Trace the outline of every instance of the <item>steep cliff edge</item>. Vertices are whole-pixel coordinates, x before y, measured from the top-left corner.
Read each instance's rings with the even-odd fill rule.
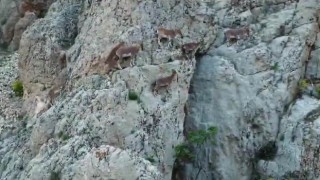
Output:
[[[318,148],[317,138],[319,130],[317,125],[319,108],[317,81],[318,77],[319,11],[320,6],[317,0],[299,1],[282,0],[274,1],[229,1],[225,0],[209,1],[130,1],[126,0],[106,1],[56,0],[50,7],[43,18],[33,18],[33,13],[27,13],[28,23],[22,23],[26,30],[20,28],[23,36],[6,42],[19,42],[19,50],[15,54],[6,56],[1,66],[1,78],[0,151],[0,179],[48,179],[52,178],[69,179],[177,179],[262,179],[273,178],[316,179],[319,175],[317,158]],[[195,160],[176,165],[174,147],[182,143],[192,129],[207,129],[213,126],[219,129],[214,145],[208,143],[201,148],[194,148]],[[134,66],[130,67],[127,62],[120,65],[123,69],[110,71],[109,54],[120,41],[128,45],[141,43],[142,50],[133,58]],[[158,45],[156,33],[158,27],[181,30],[183,37],[174,39],[169,47],[167,40]],[[181,53],[181,44],[200,41],[200,48],[195,57],[188,61]],[[178,75],[167,88],[154,93],[152,89],[156,80],[171,75],[174,69]],[[9,86],[18,77],[24,84],[23,99],[14,97]],[[245,30],[224,36],[228,28],[250,28],[249,37],[243,38]],[[241,38],[235,43],[224,41],[233,36]],[[5,40],[0,34],[0,43]]]

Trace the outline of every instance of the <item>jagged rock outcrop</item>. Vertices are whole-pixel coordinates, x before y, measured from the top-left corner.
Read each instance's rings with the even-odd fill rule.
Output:
[[[189,102],[190,110],[185,127],[187,132],[192,129],[205,128],[212,126],[217,126],[219,130],[216,146],[207,145],[205,149],[199,150],[197,160],[192,164],[187,164],[184,169],[186,179],[242,179],[266,179],[270,178],[279,179],[319,179],[319,173],[317,159],[317,148],[318,136],[316,122],[318,118],[317,111],[319,100],[305,97],[296,101],[300,96],[301,92],[298,82],[306,73],[309,80],[311,74],[317,76],[317,70],[314,64],[318,61],[316,56],[318,40],[317,35],[319,31],[319,2],[315,0],[294,2],[285,1],[274,3],[270,2],[251,4],[250,9],[236,6],[231,7],[230,13],[223,19],[231,19],[231,24],[237,21],[241,24],[247,18],[255,21],[250,23],[254,33],[254,39],[243,42],[240,46],[225,47],[224,45],[212,49],[201,59],[193,77]],[[310,121],[306,121],[307,113],[315,114]],[[239,18],[233,19],[231,15],[240,12]],[[220,14],[226,9],[220,9],[216,14]],[[311,64],[307,63],[311,55],[311,59]]]
[[[9,49],[14,51],[18,49],[21,36],[28,26],[32,24],[34,20],[39,18],[43,18],[46,12],[49,7],[55,0],[0,0],[0,47]]]
[[[76,2],[57,1],[50,8],[46,17],[36,21],[23,33],[19,50],[20,57],[19,61],[20,77],[24,84],[25,109],[28,115],[26,136],[30,138],[23,146],[23,150],[16,149],[17,152],[33,159],[26,158],[21,164],[23,171],[18,175],[11,171],[19,171],[14,164],[18,163],[16,158],[9,159],[6,155],[9,149],[4,152],[3,158],[9,165],[2,174],[3,178],[12,177],[12,173],[21,178],[47,178],[50,172],[61,172],[61,178],[75,177],[84,177],[93,174],[87,169],[77,170],[86,176],[75,175],[76,169],[69,169],[75,164],[85,159],[88,152],[66,159],[60,150],[67,147],[72,150],[75,145],[85,144],[90,149],[104,145],[111,145],[130,152],[135,155],[133,162],[142,158],[150,160],[157,170],[152,170],[151,166],[140,163],[131,165],[136,174],[149,175],[145,171],[154,174],[152,179],[170,179],[174,160],[174,147],[183,141],[184,105],[187,99],[189,84],[194,67],[194,62],[182,66],[181,61],[175,59],[179,54],[178,41],[173,42],[174,47],[169,48],[165,42],[163,46],[158,45],[154,33],[157,27],[162,26],[169,28],[180,28],[184,33],[184,42],[204,40],[202,50],[206,50],[208,44],[214,42],[214,30],[210,25],[196,21],[189,25],[190,17],[183,18],[182,4],[172,4],[149,2],[133,2],[129,5],[127,1],[112,2],[106,1],[96,2],[87,1],[80,5]],[[122,40],[128,45],[134,43],[143,43],[143,50],[135,58],[135,67],[128,68],[126,64],[122,64],[124,69],[113,73],[109,76],[105,74],[93,73],[86,77],[84,71],[98,55],[105,59],[113,46]],[[68,80],[60,96],[55,99],[52,106],[37,116],[33,114],[35,108],[34,97],[55,86],[55,79],[62,71],[66,72]],[[169,76],[174,68],[178,76],[168,88],[159,90],[158,94],[154,95],[152,91],[153,83],[159,78]],[[67,67],[60,68],[60,58],[61,51],[66,51]],[[57,150],[42,149],[53,141],[57,141]],[[175,13],[170,22],[165,20],[166,12],[172,11],[173,7]],[[51,155],[45,158],[43,151],[55,152],[59,162]],[[131,100],[130,91],[138,95],[138,100]],[[37,163],[37,159],[46,159],[47,165]],[[124,164],[111,164],[118,169]],[[194,33],[194,29],[202,30],[202,34]],[[101,174],[102,178],[108,178],[109,174]],[[141,13],[141,9],[146,9],[146,13]],[[66,40],[72,44],[65,45]],[[180,24],[175,23],[179,20]]]
[[[318,128],[319,100],[306,94],[301,99],[301,94],[308,91],[298,83],[304,77],[311,90],[318,91],[310,84],[319,75],[314,65],[319,60],[316,56],[319,42],[319,4],[318,0],[298,1],[283,0],[265,1],[233,1],[221,0],[213,2],[168,0],[164,1],[97,1],[57,0],[50,7],[44,18],[36,19],[41,13],[27,13],[22,19],[7,12],[1,12],[12,20],[1,28],[0,42],[10,43],[19,48],[18,53],[8,57],[11,63],[5,62],[1,76],[5,93],[0,94],[0,99],[5,101],[0,112],[0,179],[7,179],[147,179],[165,180],[178,177],[185,180],[202,179],[237,179],[241,180],[274,178],[317,179],[319,175],[318,166]],[[214,125],[219,129],[215,144],[205,144],[203,149],[194,148],[195,160],[177,166],[174,147],[182,143],[189,131],[196,129],[205,129]],[[108,55],[119,42],[127,44],[142,43],[143,48],[134,59],[135,67],[129,67],[127,62],[121,63],[122,69],[106,73]],[[155,33],[158,27],[182,30],[183,38],[174,39],[172,48],[168,46],[164,40],[162,45],[158,45]],[[248,26],[251,30],[248,39],[239,39],[237,43],[226,41],[224,30]],[[195,58],[183,63],[184,57],[181,53],[180,45],[190,42],[200,42],[200,48]],[[154,94],[152,90],[155,80],[171,75],[173,69],[177,71],[177,76],[168,87]],[[20,99],[10,96],[10,84],[17,77],[22,80],[24,87],[23,107]],[[45,99],[44,108],[39,110],[39,99]],[[7,7],[13,7],[12,2],[5,2]],[[23,33],[20,41],[16,32]],[[16,31],[10,31],[14,25]]]

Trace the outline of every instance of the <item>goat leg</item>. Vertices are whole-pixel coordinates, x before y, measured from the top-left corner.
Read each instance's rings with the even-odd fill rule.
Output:
[[[121,70],[122,70],[122,68],[120,64],[120,59],[117,63],[118,68]]]
[[[230,41],[227,41],[227,47],[230,47],[231,45]]]
[[[133,62],[131,58],[130,61],[130,67],[133,67]]]
[[[236,44],[238,47],[239,43],[239,39],[236,40]]]
[[[158,44],[161,48],[161,39],[162,38],[158,37]]]
[[[153,89],[153,95],[155,96],[157,92],[158,95],[158,85],[156,83],[155,86]]]
[[[169,38],[169,40],[168,47],[171,48],[173,46],[172,41],[173,40]]]
[[[181,61],[181,65],[184,66],[185,63],[183,62],[186,60],[182,59]]]

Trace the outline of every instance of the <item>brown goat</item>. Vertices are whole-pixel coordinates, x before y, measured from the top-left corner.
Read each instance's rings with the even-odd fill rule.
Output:
[[[108,154],[106,151],[96,151],[96,158],[100,159],[98,160],[100,161],[105,158]]]
[[[79,76],[86,75],[84,76],[95,74],[109,74],[113,70],[118,69],[122,69],[119,59],[116,54],[116,51],[125,44],[123,43],[125,42],[120,42],[112,48],[110,52],[106,58],[101,56],[102,55],[94,56],[91,62],[89,62],[86,64],[82,74],[75,77],[73,78],[81,77]]]
[[[170,44],[172,47],[172,39],[174,39],[178,37],[182,37],[183,36],[181,31],[182,30],[178,29],[173,30],[167,29],[161,27],[157,29],[158,39],[158,43],[161,47],[161,39],[164,38],[168,39],[169,41],[168,47]]]
[[[21,15],[24,15],[26,11],[27,12],[33,12],[37,15],[35,16],[39,16],[41,12],[45,10],[46,9],[46,5],[43,3],[39,3],[41,2],[34,4],[30,2],[24,1],[22,1],[20,5],[19,12],[20,10]]]
[[[167,87],[172,83],[173,79],[177,74],[176,70],[172,70],[172,74],[169,76],[161,78],[155,81],[153,90],[154,96],[156,91],[158,94],[159,89],[165,87]]]
[[[187,43],[182,45],[182,51],[185,53],[189,53],[191,52],[193,56],[200,47],[200,43],[196,42],[190,42],[192,43]]]
[[[133,44],[135,45],[127,46],[123,46],[119,48],[116,52],[116,54],[119,58],[119,61],[121,61],[124,59],[122,58],[130,57],[130,65],[132,68],[133,64],[132,57],[136,55],[142,50],[142,46],[139,44]]]
[[[117,66],[119,69],[123,69],[122,68],[120,65],[120,61],[116,60],[117,55],[116,53],[119,48],[123,46],[124,46],[125,43],[123,42],[118,43],[116,46],[115,45],[112,49],[109,54],[104,63],[109,65],[109,68],[113,68]]]
[[[245,38],[249,37],[250,33],[250,29],[247,27],[243,27],[245,28],[229,29],[224,32],[226,38],[229,44],[231,40],[237,40],[241,39],[245,37]]]

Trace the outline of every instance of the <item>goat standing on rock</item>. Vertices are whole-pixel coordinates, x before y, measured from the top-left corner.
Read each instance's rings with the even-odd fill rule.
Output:
[[[115,68],[122,69],[122,67],[120,65],[120,60],[117,60],[116,57],[117,56],[116,53],[117,52],[119,48],[123,47],[125,43],[123,42],[119,42],[118,44],[113,47],[109,54],[104,63],[107,64],[108,64],[108,70],[110,70],[110,71]]]
[[[154,96],[156,91],[158,94],[159,89],[164,87],[168,87],[172,82],[174,77],[178,75],[177,74],[176,70],[172,70],[172,74],[169,76],[162,78],[159,79],[155,81],[153,91]]]
[[[168,46],[172,46],[172,39],[174,39],[179,37],[183,37],[181,30],[177,29],[173,30],[166,29],[161,27],[157,29],[158,39],[158,43],[161,47],[161,39],[164,38],[168,39],[169,41],[169,42]]]
[[[245,27],[243,28],[233,29],[229,29],[224,31],[225,36],[228,42],[228,46],[230,45],[230,41],[233,39],[237,41],[237,45],[238,44],[238,40],[244,37],[246,38],[249,37],[250,33],[250,31],[249,27]]]
[[[119,58],[119,61],[122,61],[123,58],[130,57],[130,65],[132,68],[133,64],[132,61],[132,57],[138,54],[142,49],[142,45],[138,44],[133,44],[135,45],[127,46],[123,46],[118,49],[117,48],[116,54]]]
[[[195,56],[195,54],[200,47],[200,43],[198,42],[193,42],[189,43],[183,44],[181,48],[183,53],[186,54],[192,53],[191,54],[193,58]]]

